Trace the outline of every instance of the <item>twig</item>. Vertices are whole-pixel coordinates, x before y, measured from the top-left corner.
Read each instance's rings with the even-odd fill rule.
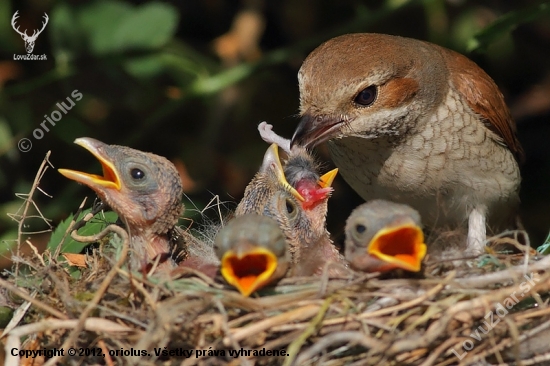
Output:
[[[318,313],[310,322],[306,328],[299,337],[296,338],[289,346],[287,350],[289,356],[285,360],[283,366],[290,366],[293,362],[299,351],[302,346],[311,335],[314,334],[321,324],[324,317],[333,299],[329,297],[323,303]],[[300,364],[300,362],[297,363]]]
[[[53,257],[56,258],[60,255],[61,250],[66,237],[69,233],[76,232],[92,219],[95,215],[107,207],[102,201],[94,206],[90,212],[85,215],[82,219],[77,222],[76,220],[84,209],[85,204],[87,200],[87,196],[81,203],[79,207],[73,216],[73,218],[67,230],[64,234],[58,246],[57,247]]]
[[[102,339],[101,338],[98,342],[98,346],[102,349],[102,351],[105,356],[105,361],[107,366],[115,366],[110,356],[108,347]]]
[[[439,292],[445,287],[445,285],[453,279],[456,273],[453,271],[439,284],[434,287],[427,292],[425,294],[418,298],[392,307],[381,309],[377,311],[360,314],[358,318],[363,319],[376,317],[378,316],[390,314],[397,311],[407,309],[411,307],[415,306],[423,302]]]
[[[31,188],[28,194],[26,194],[24,208],[19,220],[18,220],[18,231],[17,244],[16,255],[20,257],[20,249],[22,238],[24,223],[28,212],[31,202],[40,214],[44,221],[49,225],[48,221],[40,212],[34,202],[32,198],[34,193],[38,186],[42,177],[50,165],[53,169],[53,166],[49,160],[50,154],[51,156],[51,151],[48,151],[39,168],[34,180]],[[14,276],[17,277],[19,272],[19,264],[17,261]],[[17,214],[15,215],[8,215],[13,218],[17,215]]]
[[[128,235],[124,229],[116,225],[113,224],[108,226],[98,234],[91,236],[79,236],[75,230],[71,234],[74,239],[84,242],[95,242],[101,239],[111,232],[118,234],[123,239],[122,248],[119,259],[113,268],[109,271],[101,285],[98,289],[94,297],[84,310],[78,320],[78,322],[70,334],[61,347],[64,349],[68,349],[75,341],[78,335],[83,329],[87,318],[89,314],[99,302],[116,275],[118,270],[126,259],[129,248],[129,240]],[[65,356],[55,356],[48,361],[44,366],[50,366],[62,360]]]
[[[513,280],[517,277],[531,272],[548,270],[550,267],[550,255],[545,257],[541,260],[526,267],[522,265],[515,266],[498,272],[488,273],[478,276],[465,278],[461,278],[457,285],[464,287],[481,287],[492,284]]]
[[[326,336],[315,342],[315,344],[301,354],[296,360],[295,365],[301,365],[306,361],[312,359],[317,354],[321,352],[325,349],[341,343],[354,343],[366,348],[380,351],[386,348],[383,343],[358,331],[347,331],[345,332],[337,332]]]
[[[80,320],[73,319],[69,320],[48,319],[42,321],[21,326],[10,331],[4,348],[7,356],[5,363],[6,366],[18,366],[20,360],[18,356],[11,356],[11,349],[21,349],[21,345],[20,338],[32,334],[60,329],[73,329],[79,325]],[[87,318],[82,325],[82,329],[89,331],[110,333],[127,332],[136,332],[132,328],[124,326],[103,318]],[[56,357],[49,360],[47,364],[51,362],[57,362]]]
[[[139,282],[132,276],[125,271],[119,268],[117,268],[117,272],[128,279],[131,283],[143,296],[145,300],[149,305],[153,311],[156,311],[157,307],[157,303],[145,289],[142,283]]]
[[[29,302],[36,307],[43,310],[60,319],[68,319],[67,315],[66,315],[44,303],[32,297],[26,293],[4,279],[0,278],[0,287],[4,287],[9,291],[21,298]]]
[[[267,319],[258,322],[240,329],[234,330],[233,337],[237,342],[277,325],[307,319],[314,315],[319,311],[320,307],[319,305],[307,305]],[[224,338],[224,343],[226,342]]]
[[[214,298],[214,302],[216,306],[220,312],[224,320],[221,323],[221,327],[226,336],[234,350],[238,352],[241,348],[238,342],[234,338],[230,331],[230,329],[228,325],[228,321],[229,317],[225,308],[221,302],[218,298]],[[239,354],[239,359],[241,363],[246,366],[250,366],[251,364],[248,359],[244,357]]]

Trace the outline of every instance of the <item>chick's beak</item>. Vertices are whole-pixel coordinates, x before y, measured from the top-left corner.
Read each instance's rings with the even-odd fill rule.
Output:
[[[269,149],[273,155],[274,159],[272,163],[272,167],[275,173],[280,184],[295,197],[300,201],[305,201],[304,197],[293,187],[289,184],[284,173],[284,170],[280,160],[278,149],[278,144],[272,144]]]
[[[424,237],[421,228],[413,224],[406,224],[398,226],[383,229],[376,234],[367,247],[367,253],[389,264],[383,268],[386,270],[401,268],[409,271],[418,272],[421,268],[421,263],[426,253],[427,248],[424,242]]]
[[[58,169],[59,172],[66,177],[93,188],[99,188],[100,187],[114,189],[117,191],[121,189],[121,180],[113,164],[105,155],[103,151],[103,147],[108,146],[97,140],[89,138],[78,138],[74,142],[83,147],[94,155],[98,159],[102,166],[103,171],[103,175],[90,174],[78,171],[66,169]]]
[[[245,252],[238,253],[232,250],[227,251],[223,256],[221,260],[221,274],[229,284],[237,288],[242,295],[247,297],[254,292],[269,284],[273,280],[272,276],[277,268],[278,262],[276,255],[269,250],[261,247],[255,247]]]
[[[319,181],[318,183],[321,187],[322,188],[331,188],[333,182],[338,172],[338,168],[336,168],[326,173],[322,176],[321,176]]]
[[[307,210],[313,208],[318,203],[325,199],[334,190],[331,186],[338,172],[338,168],[332,170],[321,176],[318,182],[316,182],[305,179],[296,183],[296,191],[299,192],[304,199],[302,202],[302,207]]]

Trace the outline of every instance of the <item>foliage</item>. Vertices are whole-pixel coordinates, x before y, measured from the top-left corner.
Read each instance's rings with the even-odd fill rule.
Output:
[[[548,41],[549,1],[529,1],[519,4],[498,0],[484,0],[475,2],[434,0],[325,1],[189,2],[177,1],[90,0],[46,2],[0,2],[0,61],[0,235],[13,230],[13,223],[6,216],[15,201],[14,192],[27,192],[36,169],[46,151],[51,150],[55,167],[73,168],[92,173],[100,169],[97,161],[71,144],[75,138],[86,136],[163,155],[175,162],[187,182],[185,190],[188,209],[185,214],[190,221],[203,220],[202,208],[217,194],[224,203],[223,211],[230,211],[259,165],[266,147],[255,131],[258,122],[265,120],[273,123],[280,134],[290,136],[295,128],[299,101],[296,75],[301,61],[312,49],[328,38],[348,32],[381,32],[429,40],[460,51],[477,50],[474,58],[501,86],[514,110],[525,110],[544,121],[544,102],[534,103],[527,93],[549,74],[550,56]],[[48,175],[41,186],[55,201],[42,197],[38,203],[45,216],[57,222],[76,207],[89,190],[57,175]],[[541,218],[541,190],[532,189],[529,176],[540,183],[550,179],[550,161],[544,151],[535,168],[528,165],[523,169],[525,192],[522,202],[529,217],[525,223],[540,243],[548,231],[547,222]],[[11,28],[11,16],[19,9],[21,28],[39,29],[45,12],[51,20],[37,40],[34,54],[48,56],[46,61],[14,61],[14,55],[25,54],[23,41]],[[330,232],[341,232],[345,217],[360,201],[342,181],[337,181],[329,215]],[[47,120],[75,90],[84,95],[54,126]],[[32,141],[32,151],[20,152],[17,144],[22,137]],[[521,136],[525,125],[518,120],[520,135],[529,156],[535,145]],[[244,13],[253,15],[253,22],[237,23]],[[206,213],[207,219],[218,215],[217,208]],[[546,135],[537,129],[534,139]]]
[[[72,214],[60,223],[53,232],[48,243],[47,248],[50,252],[55,253],[59,245],[63,245],[59,253],[80,253],[88,243],[83,243],[75,241],[70,235],[69,230],[73,222],[78,222],[84,218],[92,209],[88,209],[81,212],[78,217],[74,217]],[[93,219],[77,231],[79,235],[86,236],[91,236],[98,233],[110,224],[116,222],[118,215],[112,211],[106,212],[102,211],[96,215],[94,219]]]

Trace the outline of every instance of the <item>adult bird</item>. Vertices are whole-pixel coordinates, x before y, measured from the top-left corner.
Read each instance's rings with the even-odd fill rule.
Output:
[[[308,275],[321,274],[326,263],[335,261],[336,265],[329,266],[329,275],[339,275],[345,265],[342,257],[330,239],[330,235],[326,229],[327,202],[330,195],[332,182],[336,174],[336,170],[331,171],[322,176],[318,172],[318,165],[307,151],[301,148],[293,149],[284,165],[280,161],[277,144],[272,144],[267,150],[262,164],[259,171],[247,187],[244,196],[234,213],[238,216],[249,213],[254,213],[267,216],[276,220],[288,241],[292,266],[289,275]]]
[[[349,185],[366,200],[378,198],[409,204],[420,212],[423,221],[428,228],[468,226],[467,249],[472,254],[483,253],[486,237],[486,224],[495,231],[509,226],[519,202],[518,193],[521,179],[518,164],[523,152],[516,135],[516,128],[500,91],[491,78],[471,60],[457,53],[428,42],[388,35],[364,33],[339,36],[322,44],[307,57],[299,71],[300,107],[301,120],[292,139],[292,145],[311,147],[328,140],[331,157]]]
[[[247,297],[254,292],[282,278],[289,269],[291,258],[287,242],[277,222],[270,217],[249,213],[232,219],[226,226],[219,231],[215,239],[214,248],[221,262],[220,269],[221,274],[229,284],[237,288],[242,295]]]
[[[159,270],[169,270],[176,265],[170,257],[171,249],[171,240],[179,217],[184,209],[181,198],[183,192],[180,177],[174,165],[164,157],[123,146],[109,145],[92,138],[77,138],[74,142],[92,153],[101,164],[103,171],[102,175],[91,174],[73,170],[59,169],[60,173],[66,177],[90,187],[106,205],[118,214],[119,218],[125,225],[130,237],[131,259],[131,269],[141,269],[158,257],[167,259],[159,263]]]
[[[345,246],[345,258],[349,261],[352,268],[367,272],[383,272],[399,268],[414,272],[420,271],[422,262],[427,250],[421,225],[420,214],[410,206],[383,200],[374,200],[362,204],[353,211],[347,220],[345,230],[346,235]]]

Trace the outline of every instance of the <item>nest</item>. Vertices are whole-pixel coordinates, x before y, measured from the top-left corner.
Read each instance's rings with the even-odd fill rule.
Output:
[[[12,352],[25,352],[33,358],[20,358],[24,364],[59,363],[81,364],[252,365],[458,365],[515,364],[529,365],[550,363],[550,310],[548,303],[550,288],[550,257],[537,258],[532,251],[511,239],[494,240],[494,246],[506,240],[524,250],[519,254],[495,254],[464,262],[472,269],[460,272],[442,262],[425,268],[423,278],[383,278],[378,274],[360,274],[352,272],[345,278],[289,278],[261,291],[252,298],[245,298],[218,279],[213,280],[199,272],[183,268],[170,278],[127,269],[128,237],[124,229],[110,224],[100,233],[87,239],[102,243],[79,262],[70,257],[63,259],[49,253],[13,258],[17,266],[7,279],[0,279],[0,294],[18,308],[3,335],[6,365],[17,365],[20,361]],[[75,350],[76,355],[69,355],[69,349]]]

